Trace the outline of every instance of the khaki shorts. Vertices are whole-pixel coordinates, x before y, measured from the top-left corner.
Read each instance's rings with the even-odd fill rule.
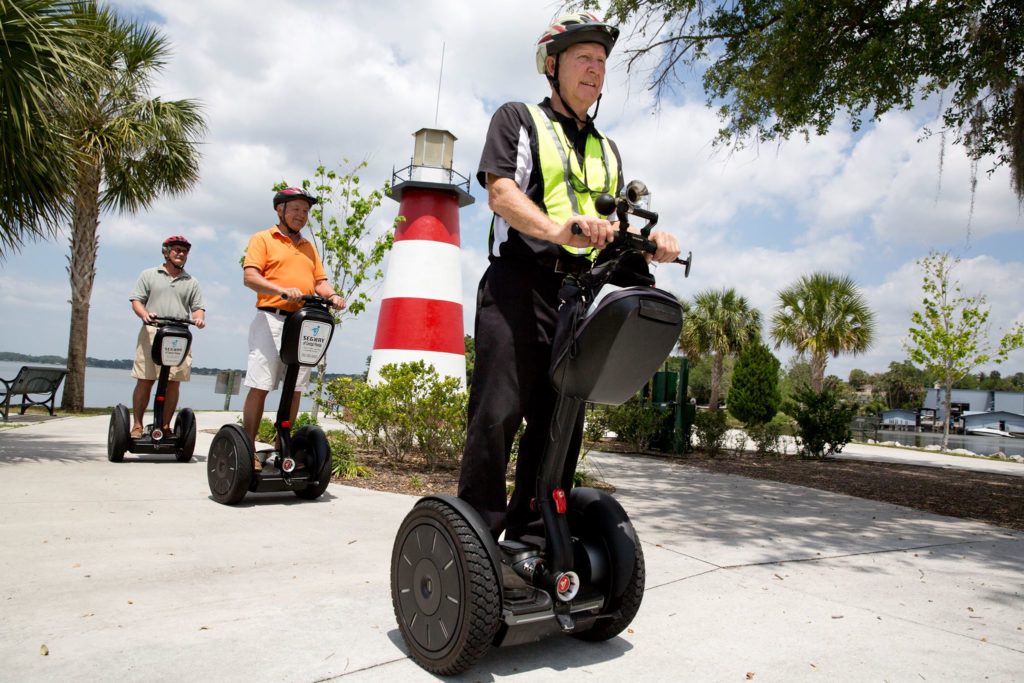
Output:
[[[245,380],[244,384],[248,387],[268,391],[276,390],[284,377],[287,367],[280,359],[280,345],[284,322],[284,317],[271,313],[258,310],[250,326],[248,339],[249,351]],[[300,366],[296,382],[295,391],[304,391],[308,384],[312,368]]]
[[[158,380],[160,369],[152,360],[152,345],[158,328],[150,325],[142,325],[138,337],[135,358],[131,376],[137,379],[150,380]],[[170,369],[169,380],[173,381],[186,382],[190,380],[192,360],[192,351],[190,347],[185,359],[180,365]]]

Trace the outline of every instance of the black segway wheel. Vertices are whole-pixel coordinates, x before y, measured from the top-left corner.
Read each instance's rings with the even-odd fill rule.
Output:
[[[176,453],[176,461],[183,463],[191,462],[194,453],[197,429],[194,413],[190,408],[183,408],[178,414],[176,418],[173,432],[178,446]]]
[[[239,425],[229,424],[221,427],[211,443],[207,464],[208,482],[212,497],[218,502],[227,505],[236,504],[244,498],[252,480],[253,472],[254,452],[248,437]]]
[[[112,411],[108,432],[108,461],[113,462],[122,462],[124,454],[130,445],[130,426],[127,408],[122,404],[118,404]]]
[[[582,640],[603,641],[618,635],[633,621],[642,601],[645,584],[645,568],[642,546],[625,510],[611,494],[591,488],[577,487],[570,492],[568,521],[572,535],[603,558],[597,565],[598,571],[584,579],[606,596],[606,602],[599,617],[590,629],[572,634]]]
[[[443,675],[455,675],[468,669],[487,652],[500,625],[501,608],[498,578],[481,540],[469,524],[455,509],[438,500],[428,499],[418,502],[403,521],[394,545],[391,566],[392,602],[401,634],[415,661],[428,672]]]
[[[297,459],[309,469],[312,477],[315,472],[315,482],[304,488],[295,490],[295,495],[302,499],[311,500],[319,498],[326,490],[330,482],[332,464],[330,447],[324,432],[318,427],[306,426],[297,430],[292,437],[291,445]]]
[[[598,619],[592,628],[572,635],[584,641],[597,642],[608,640],[616,636],[626,629],[637,614],[643,598],[645,583],[645,565],[641,546],[638,541],[635,546],[635,553],[633,569],[626,586],[625,592],[617,598],[612,598],[601,612],[608,617]]]

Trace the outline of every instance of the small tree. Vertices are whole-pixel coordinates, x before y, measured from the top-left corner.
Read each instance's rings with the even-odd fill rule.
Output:
[[[857,411],[856,406],[842,400],[834,385],[827,383],[819,393],[810,387],[803,387],[796,392],[794,398],[786,407],[786,413],[793,417],[798,427],[797,440],[801,455],[810,458],[822,458],[841,452],[843,448],[852,438],[850,424]]]
[[[370,215],[380,204],[389,187],[388,181],[381,189],[374,189],[364,196],[360,186],[359,171],[368,165],[364,161],[347,170],[330,170],[321,164],[316,168],[315,181],[303,180],[301,186],[321,200],[310,212],[311,235],[321,244],[320,254],[328,277],[336,292],[346,299],[346,308],[333,313],[337,325],[347,319],[353,319],[364,311],[383,276],[381,263],[393,244],[394,236],[391,230],[382,235],[374,236],[369,221]],[[322,399],[327,363],[326,354],[318,367],[314,397],[313,417],[317,415]],[[285,188],[288,183],[282,182],[275,185],[274,190]],[[343,160],[343,166],[349,163]]]
[[[734,370],[731,387],[728,394],[727,407],[730,414],[746,425],[756,425],[770,422],[777,412],[781,402],[781,396],[779,386],[779,376],[780,362],[763,343],[753,343],[742,351],[738,359]]]
[[[944,451],[948,446],[950,404],[953,385],[979,365],[1004,362],[1011,351],[1024,346],[1024,324],[1019,323],[1001,337],[997,350],[993,348],[990,338],[989,310],[984,294],[964,296],[959,282],[951,274],[961,259],[933,251],[918,263],[923,271],[923,309],[912,313],[912,325],[905,346],[913,362],[926,367],[936,378],[944,392],[943,407],[944,423],[942,445]]]

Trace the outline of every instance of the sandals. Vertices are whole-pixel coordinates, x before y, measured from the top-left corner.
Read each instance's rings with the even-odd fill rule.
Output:
[[[143,427],[134,427],[130,433],[130,438],[134,439],[138,439],[142,437],[143,433]]]

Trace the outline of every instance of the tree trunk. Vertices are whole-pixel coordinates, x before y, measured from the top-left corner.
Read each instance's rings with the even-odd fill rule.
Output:
[[[64,385],[61,409],[80,413],[84,407],[84,393],[90,300],[95,277],[98,246],[97,230],[99,210],[100,162],[98,157],[79,162],[77,187],[75,193],[68,271],[71,291],[71,318],[67,356],[68,372]]]
[[[948,381],[943,383],[943,388],[945,393],[944,400],[944,416],[943,437],[940,449],[944,452],[948,450],[948,441],[950,425],[951,396],[952,386],[952,382]]]
[[[719,397],[724,363],[723,354],[716,352],[713,357],[712,365],[711,384],[709,402],[709,408],[712,410],[717,410],[719,406]]]
[[[811,384],[812,388],[816,393],[820,394],[823,390],[826,362],[826,357],[824,353],[815,351],[811,355],[810,361],[811,379]]]
[[[312,390],[313,405],[310,414],[315,424],[318,420],[319,416],[319,404],[323,394],[324,378],[326,371],[327,364],[326,353],[317,367],[318,375]]]

